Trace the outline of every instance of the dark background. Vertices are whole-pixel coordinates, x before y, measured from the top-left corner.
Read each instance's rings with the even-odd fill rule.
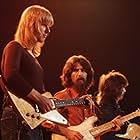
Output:
[[[122,107],[125,112],[129,113],[136,110],[140,106],[139,102],[140,98],[140,90],[139,92],[140,84],[140,61],[139,57],[140,37],[140,0],[5,0],[0,2],[0,57],[1,57],[3,49],[8,42],[13,38],[20,16],[23,10],[28,6],[34,4],[39,4],[44,6],[48,8],[52,13],[54,17],[55,21],[55,25],[54,25],[43,49],[40,57],[38,58],[45,71],[45,83],[47,90],[53,94],[57,91],[63,89],[59,77],[61,73],[62,68],[67,58],[75,54],[81,54],[85,56],[89,59],[93,66],[95,70],[95,86],[91,90],[92,93],[97,90],[98,79],[101,74],[109,71],[113,69],[120,71],[128,78],[130,86],[127,88],[127,92],[125,98],[122,102]],[[140,124],[139,117],[133,120]]]

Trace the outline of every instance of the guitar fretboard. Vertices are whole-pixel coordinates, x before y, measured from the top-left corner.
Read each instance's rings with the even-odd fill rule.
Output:
[[[101,125],[93,128],[93,129],[90,130],[90,133],[95,137],[100,134],[101,134],[106,131],[111,129],[111,128],[115,127],[115,124],[112,122],[108,122],[106,123]],[[134,118],[138,116],[140,116],[140,110],[139,109],[136,111],[131,113],[120,118],[120,119],[122,122],[123,123]]]
[[[123,123],[134,118],[138,116],[138,111],[134,111],[136,112],[133,112],[120,118]]]
[[[77,98],[79,99],[76,98],[75,99],[71,99],[61,100],[54,100],[55,107],[58,108],[66,106],[80,105],[84,105],[87,104],[85,100],[81,98],[82,99]]]

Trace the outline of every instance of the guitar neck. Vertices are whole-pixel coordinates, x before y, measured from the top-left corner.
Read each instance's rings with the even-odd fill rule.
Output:
[[[86,103],[87,102],[83,99],[82,98],[80,99],[74,98],[76,99],[72,99],[60,100],[53,100],[54,104],[55,104],[55,108],[59,108],[67,106],[81,105],[85,105]]]
[[[137,112],[133,112],[120,118],[122,122],[123,123],[132,119],[138,116],[138,113]]]
[[[91,134],[96,137],[97,135],[101,134],[101,135],[105,132],[106,132],[112,128],[116,126],[115,125],[113,122],[108,122],[99,126],[95,127],[92,129],[90,131]],[[139,116],[138,112],[136,111],[134,112],[133,112],[120,118],[120,119],[122,122],[123,123],[136,117]]]

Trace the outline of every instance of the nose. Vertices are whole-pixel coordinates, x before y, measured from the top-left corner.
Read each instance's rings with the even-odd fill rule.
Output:
[[[126,91],[126,89],[124,87],[123,90],[124,94]]]
[[[50,33],[50,28],[51,27],[47,26],[45,32],[46,34]]]
[[[126,91],[126,89],[124,88],[122,88],[122,95],[124,95]]]
[[[82,70],[78,70],[78,75],[82,75]]]

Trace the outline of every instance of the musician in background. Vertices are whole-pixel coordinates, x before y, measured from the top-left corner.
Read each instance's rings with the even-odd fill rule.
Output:
[[[25,99],[27,98],[38,105],[42,112],[45,112],[51,109],[50,100],[46,97],[40,95],[45,92],[43,74],[43,70],[41,66],[36,58],[40,55],[41,51],[47,37],[50,32],[50,28],[53,26],[54,22],[53,17],[49,10],[39,5],[33,5],[26,8],[23,12],[20,19],[15,35],[14,40],[10,41],[4,49],[2,57],[1,65],[2,77],[3,81],[6,86],[11,92],[17,96]],[[39,126],[34,129],[30,129],[24,124],[19,120],[19,116],[16,113],[9,99],[5,94],[5,99],[3,107],[3,112],[1,122],[1,128],[2,140],[42,140],[42,132]]]
[[[91,127],[95,121],[96,123],[97,118],[95,112],[95,106],[91,96],[89,95],[89,91],[90,87],[94,85],[94,71],[91,64],[87,58],[81,55],[73,55],[67,60],[63,68],[61,77],[62,85],[66,88],[58,92],[54,95],[55,98],[60,99],[66,99],[83,98],[89,102],[89,104],[84,106],[68,106],[61,109],[59,109],[60,113],[66,118],[70,124],[70,126],[73,126],[81,124],[82,122],[92,116],[93,118],[92,122],[89,122],[92,124],[87,124],[84,126],[80,126],[83,127],[87,127],[91,125]],[[83,128],[78,127],[80,128],[76,131],[75,130],[71,130],[67,127],[61,126],[63,125],[57,125],[57,124],[52,127],[52,131],[56,133],[52,135],[52,140],[63,140],[62,135],[69,140],[82,140],[84,136],[79,131]],[[46,127],[48,126],[44,124],[41,124],[45,127]]]
[[[113,70],[112,71],[106,74],[102,74],[99,80],[98,91],[97,98],[96,96],[97,103],[99,107],[99,110],[96,111],[96,115],[98,116],[99,124],[102,124],[108,122],[114,118],[119,115],[124,115],[124,113],[121,109],[119,104],[120,102],[124,97],[126,90],[127,85],[128,87],[128,82],[127,78],[121,73]],[[115,136],[116,132],[109,132],[105,134],[101,137],[101,140],[120,140],[120,138],[118,138]],[[122,132],[118,132],[116,133],[120,133]]]

